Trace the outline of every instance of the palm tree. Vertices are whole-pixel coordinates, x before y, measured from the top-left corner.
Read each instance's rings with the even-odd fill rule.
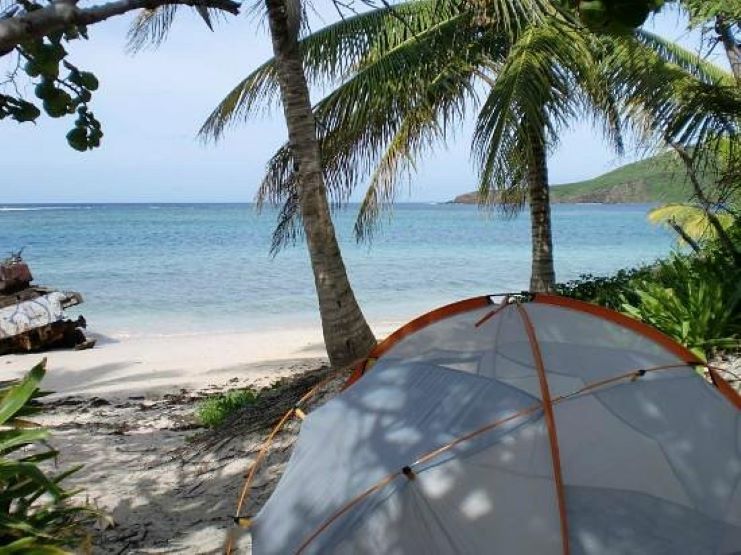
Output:
[[[355,184],[352,179],[371,167],[370,158],[375,155],[378,161],[355,228],[359,237],[370,233],[382,201],[392,199],[400,167],[432,143],[445,138],[446,126],[462,117],[466,100],[476,100],[479,83],[491,84],[491,92],[479,116],[474,145],[481,164],[481,197],[493,200],[496,190],[507,189],[508,206],[520,208],[526,198],[530,207],[533,233],[532,291],[552,290],[555,280],[553,262],[546,160],[546,150],[553,141],[563,111],[573,112],[583,101],[611,112],[611,102],[593,73],[590,53],[573,29],[553,15],[545,16],[547,5],[533,3],[522,6],[520,12],[506,11],[511,4],[504,2],[488,16],[505,23],[500,26],[482,23],[482,14],[453,2],[421,0],[349,19],[303,40],[307,65],[318,75],[336,77],[354,65],[356,73],[317,106],[316,113],[322,123],[322,147],[328,179],[339,200],[345,200]],[[270,95],[265,83],[272,68],[272,61],[258,69],[229,95],[204,126],[204,133],[218,136],[231,119],[251,109],[257,99]],[[286,147],[274,157],[262,189],[265,198],[280,198],[291,183],[292,152]],[[577,75],[569,70],[562,74],[552,71],[553,65],[563,62],[580,66],[585,95],[565,94]],[[528,98],[526,79],[554,86],[536,99]],[[295,223],[278,226],[283,240],[296,231]],[[611,131],[619,146],[619,133],[613,125]],[[314,56],[314,49],[321,51],[327,60]],[[543,61],[554,54],[551,67]],[[519,114],[510,108],[516,103]],[[548,44],[556,39],[556,49]],[[373,152],[367,158],[361,151]]]
[[[718,69],[676,46],[642,30],[633,37],[599,37],[579,28],[557,11],[543,4],[519,5],[519,12],[508,2],[489,4],[483,13],[449,0],[419,0],[375,11],[341,21],[305,38],[301,43],[306,71],[313,81],[336,84],[336,88],[313,108],[319,125],[323,167],[329,189],[337,203],[345,202],[354,188],[369,175],[371,180],[356,222],[356,234],[362,238],[371,233],[381,208],[394,198],[399,175],[412,170],[419,156],[437,143],[445,141],[470,104],[480,105],[473,140],[473,152],[480,172],[480,199],[516,209],[529,200],[533,236],[532,291],[551,290],[554,280],[546,154],[557,142],[558,132],[574,118],[586,114],[600,124],[617,149],[621,148],[619,101],[629,78],[618,81],[604,78],[636,54],[703,84],[715,80]],[[274,94],[274,67],[271,59],[242,81],[213,112],[201,131],[207,135],[219,137],[227,125],[246,116]],[[294,198],[296,193],[292,149],[285,144],[272,159],[260,191],[260,200],[284,202],[283,218],[277,230],[275,246],[293,238],[298,230]]]
[[[376,342],[373,334],[360,308],[350,284],[331,218],[323,176],[315,121],[298,41],[303,9],[299,0],[265,0],[265,4],[274,54],[273,75],[279,91],[288,130],[288,143],[293,153],[292,166],[296,181],[292,207],[300,213],[315,281],[324,339],[330,362],[333,367],[346,366],[366,356]],[[172,22],[174,10],[143,11],[130,33],[130,45],[136,49],[148,42],[157,44],[164,39]]]
[[[290,0],[265,0],[275,60],[276,75],[280,89],[283,109],[298,180],[297,197],[315,280],[326,348],[332,365],[340,368],[365,356],[375,344],[375,339],[356,300],[348,278],[330,214],[322,170],[319,145],[301,53],[298,46],[301,8],[298,2],[289,5]]]

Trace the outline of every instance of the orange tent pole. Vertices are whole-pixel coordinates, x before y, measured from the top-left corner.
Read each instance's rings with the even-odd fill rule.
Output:
[[[538,374],[541,391],[543,409],[549,437],[552,458],[553,472],[555,482],[561,529],[563,554],[568,555],[570,551],[569,547],[568,526],[565,497],[557,432],[551,397],[542,357],[534,328],[525,308],[518,302],[516,306],[521,317],[528,337]]]

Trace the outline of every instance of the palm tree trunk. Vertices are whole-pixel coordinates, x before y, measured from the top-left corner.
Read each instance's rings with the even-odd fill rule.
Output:
[[[731,24],[727,21],[725,17],[717,14],[715,22],[715,29],[725,50],[728,60],[737,83],[741,84],[741,46],[734,36]]]
[[[527,175],[528,199],[531,223],[532,264],[530,286],[530,290],[534,292],[552,292],[555,288],[555,274],[553,256],[552,234],[547,165],[547,158],[543,130],[533,129],[530,135],[530,161]]]
[[[324,338],[331,365],[339,368],[367,355],[376,342],[351,288],[331,218],[321,166],[320,151],[316,133],[316,126],[298,43],[299,19],[300,10],[283,0],[265,0],[267,10],[278,79],[291,150],[296,160],[300,185],[299,196],[301,215],[317,292]]]

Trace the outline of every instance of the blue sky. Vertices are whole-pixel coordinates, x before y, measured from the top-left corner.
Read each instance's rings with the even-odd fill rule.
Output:
[[[125,36],[132,17],[121,17],[90,28],[90,41],[77,41],[70,50],[77,65],[96,73],[102,85],[93,98],[92,108],[103,124],[105,135],[101,148],[83,154],[68,148],[64,136],[73,121],[42,117],[36,125],[2,121],[3,182],[0,203],[111,202],[252,202],[266,160],[285,139],[285,127],[280,110],[235,128],[218,145],[203,145],[194,138],[198,129],[211,110],[232,87],[271,54],[269,38],[264,25],[252,15],[241,15],[221,23],[213,34],[190,10],[182,9],[168,40],[159,48],[132,55],[125,52]],[[441,201],[475,188],[475,176],[469,158],[469,135],[463,130],[450,145],[424,160],[410,188],[404,190],[399,201]],[[596,176],[636,157],[634,152],[619,160],[588,124],[578,124],[563,135],[562,143],[549,162],[552,183],[570,182]],[[674,11],[655,16],[648,28],[695,49],[699,43],[698,34],[686,32],[684,19]],[[7,60],[0,64],[0,71],[7,72]],[[322,25],[315,15],[314,28]]]

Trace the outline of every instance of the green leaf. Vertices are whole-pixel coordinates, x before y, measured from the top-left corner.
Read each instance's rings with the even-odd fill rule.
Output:
[[[0,424],[4,424],[23,408],[26,403],[38,389],[39,385],[45,374],[46,359],[43,359],[40,363],[33,367],[31,371],[27,374],[19,384],[9,389],[0,400]]]
[[[42,441],[48,438],[49,434],[48,430],[41,428],[36,429],[22,429],[0,430],[0,455],[5,455],[21,446],[30,444]]]
[[[17,554],[30,555],[69,555],[69,552],[58,547],[50,545],[42,545],[34,538],[22,538],[7,545],[0,547],[0,555],[13,555]]]
[[[45,487],[52,496],[59,497],[62,493],[58,486],[43,473],[35,463],[19,462],[6,459],[0,459],[0,480],[25,478]]]

